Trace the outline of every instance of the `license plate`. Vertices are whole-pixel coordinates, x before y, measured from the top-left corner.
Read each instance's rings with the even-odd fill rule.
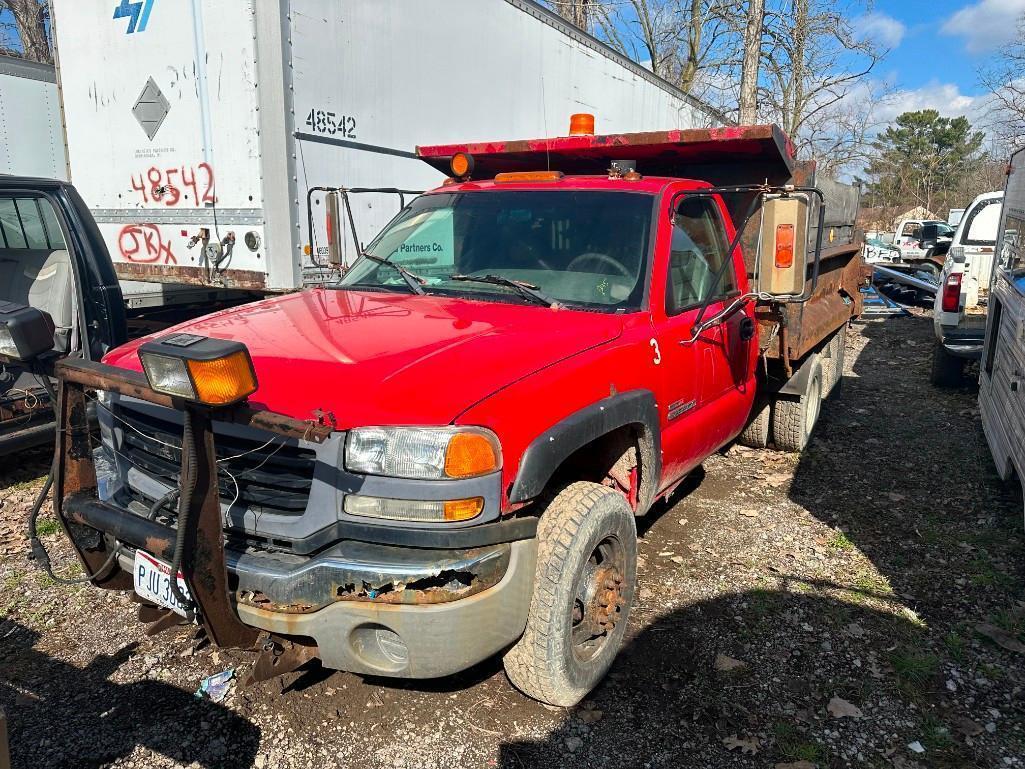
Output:
[[[134,567],[134,588],[136,593],[149,601],[170,609],[184,617],[188,617],[186,609],[177,600],[170,589],[171,571],[170,565],[138,549],[135,554]],[[177,584],[181,593],[187,598],[191,598],[180,570],[177,574]]]

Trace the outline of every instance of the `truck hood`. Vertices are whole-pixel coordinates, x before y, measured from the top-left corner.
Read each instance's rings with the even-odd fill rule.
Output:
[[[222,311],[132,342],[107,353],[104,363],[141,372],[137,348],[143,342],[175,330],[246,343],[252,356],[259,384],[250,404],[302,420],[323,416],[341,429],[362,425],[445,424],[476,403],[513,382],[585,350],[614,340],[622,331],[622,318],[611,314],[444,297],[315,288]]]

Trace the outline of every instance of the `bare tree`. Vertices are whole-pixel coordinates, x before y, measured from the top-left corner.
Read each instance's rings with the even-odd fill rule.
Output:
[[[819,159],[822,164],[838,169],[864,159],[869,135],[874,127],[872,120],[873,107],[887,97],[887,89],[869,81],[868,77],[887,51],[859,34],[850,21],[866,8],[864,0],[776,0],[766,15],[765,26],[766,49],[763,58],[763,75],[759,90],[761,119],[778,123],[795,142],[801,155]]]
[[[0,53],[7,55],[18,56],[32,61],[53,63],[52,52],[48,35],[49,9],[47,0],[0,0],[0,13],[6,11],[11,14],[13,21],[0,25]]]
[[[891,90],[870,80],[870,74],[887,51],[859,34],[854,21],[870,8],[872,0],[592,0],[587,6],[592,32],[635,61],[647,63],[654,72],[684,90],[729,114],[736,114],[740,123],[776,122],[794,139],[801,156],[819,158],[820,165],[836,171],[851,168],[866,159],[869,138],[876,130],[872,115]],[[566,15],[572,3],[549,0],[551,6]]]
[[[728,61],[735,63],[736,31],[735,17],[740,6],[735,0],[590,0],[581,13],[577,5],[581,0],[546,0],[552,9],[578,26],[586,22],[585,29],[624,55],[648,67],[655,73],[692,95],[701,96],[702,91],[721,81],[715,74]]]
[[[1016,37],[999,49],[989,65],[979,71],[980,82],[991,92],[992,109],[985,125],[991,136],[1003,145],[999,150],[1003,154],[1025,145],[1025,13],[1019,18]]]
[[[551,0],[549,3],[560,16],[584,31],[590,32],[593,27],[593,23],[599,10],[599,0]]]
[[[739,109],[739,120],[742,125],[757,122],[757,106],[758,85],[762,55],[762,39],[765,13],[764,0],[748,0],[747,17],[743,40],[743,60],[741,71]]]

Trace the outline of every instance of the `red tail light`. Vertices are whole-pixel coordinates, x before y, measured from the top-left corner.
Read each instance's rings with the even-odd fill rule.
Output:
[[[941,307],[943,312],[958,312],[960,307],[960,296],[963,273],[951,273],[944,282]]]

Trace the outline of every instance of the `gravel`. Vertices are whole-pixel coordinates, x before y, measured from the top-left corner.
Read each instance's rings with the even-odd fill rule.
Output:
[[[0,704],[7,714],[14,767],[495,767],[977,767],[1025,767],[1025,654],[1011,650],[1025,639],[1025,567],[1021,493],[997,480],[982,435],[974,387],[942,392],[928,385],[931,320],[920,312],[913,317],[860,322],[849,335],[844,392],[825,404],[815,437],[804,456],[734,448],[713,457],[669,500],[640,522],[640,590],[625,647],[607,680],[578,708],[566,710],[537,705],[508,686],[496,659],[448,680],[418,682],[369,679],[316,667],[244,689],[235,681],[220,706],[193,696],[203,677],[234,667],[241,678],[252,662],[245,653],[201,647],[186,627],[147,638],[126,595],[53,584],[27,561],[21,523],[49,460],[42,450],[2,460],[0,489]],[[78,573],[62,535],[46,517],[51,532],[44,538],[62,575]]]

